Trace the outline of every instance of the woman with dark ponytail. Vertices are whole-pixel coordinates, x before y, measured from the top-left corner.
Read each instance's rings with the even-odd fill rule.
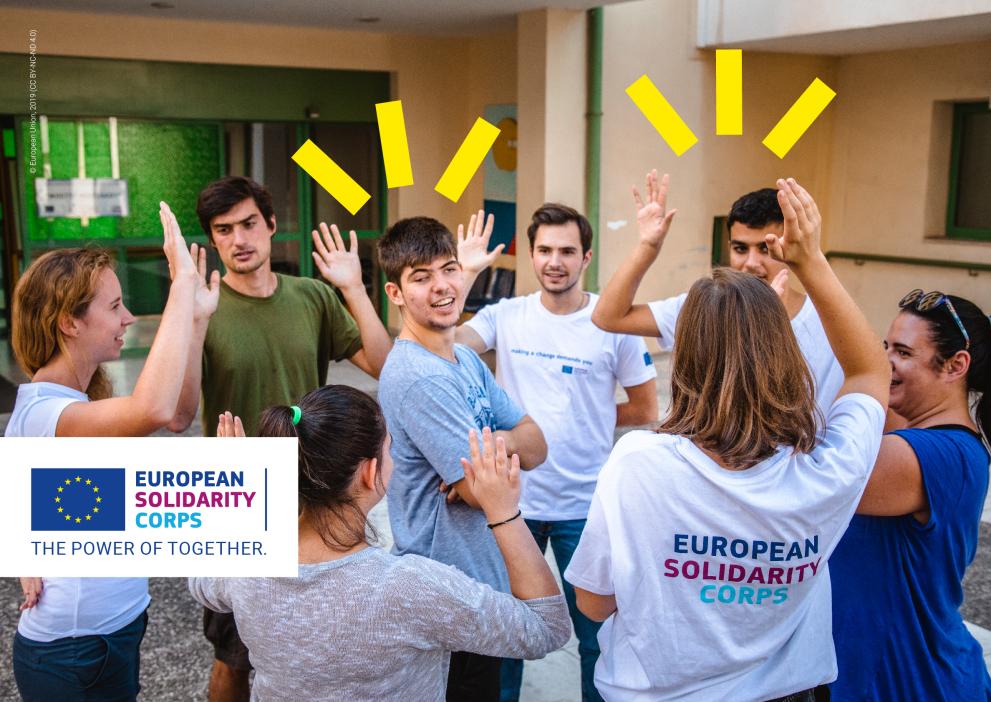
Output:
[[[471,460],[462,459],[466,478],[483,509],[506,564],[513,595],[500,593],[449,566],[415,555],[395,556],[369,545],[367,514],[383,497],[392,472],[389,436],[381,410],[371,397],[349,386],[330,385],[307,394],[296,407],[269,407],[260,418],[260,436],[299,438],[299,578],[190,578],[190,591],[199,602],[216,611],[233,612],[256,672],[251,699],[320,700],[444,700],[451,651],[466,651],[491,656],[537,659],[567,643],[571,629],[566,604],[549,568],[519,513],[519,459],[506,456],[505,442],[486,429],[481,438],[470,434]],[[239,420],[228,413],[220,418],[218,436],[244,436]]]
[[[829,563],[833,587],[834,636],[838,660],[838,679],[832,686],[833,701],[944,700],[991,700],[991,683],[979,643],[968,632],[960,614],[963,573],[975,557],[982,511],[989,484],[987,443],[991,429],[991,320],[972,302],[952,295],[914,290],[903,297],[885,342],[892,369],[889,407],[898,415],[889,425],[905,426],[884,436],[876,465],[854,519]]]

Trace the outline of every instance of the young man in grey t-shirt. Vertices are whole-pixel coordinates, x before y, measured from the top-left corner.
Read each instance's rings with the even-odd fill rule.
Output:
[[[397,221],[379,242],[379,259],[388,281],[385,288],[390,300],[399,307],[403,320],[402,330],[380,376],[379,397],[392,438],[393,476],[389,492],[389,516],[397,554],[416,553],[457,567],[472,577],[508,593],[508,578],[502,558],[484,516],[465,481],[461,458],[469,456],[468,430],[488,427],[505,439],[507,454],[518,453],[523,469],[534,468],[546,459],[546,445],[540,428],[513,403],[475,353],[454,341],[463,298],[464,280],[453,235],[437,220],[420,217]],[[446,700],[498,701],[501,659],[464,652],[452,653]]]

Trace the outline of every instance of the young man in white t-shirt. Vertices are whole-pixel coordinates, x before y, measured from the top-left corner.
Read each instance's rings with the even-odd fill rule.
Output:
[[[772,259],[768,252],[765,235],[782,236],[783,218],[775,188],[765,188],[744,195],[734,202],[727,219],[730,250],[730,268],[757,276],[777,289],[790,319],[797,340],[814,378],[816,403],[824,418],[843,381],[843,374],[826,338],[820,319],[808,296],[787,285],[788,264]],[[645,202],[634,187],[634,197],[638,208],[639,242],[609,281],[592,316],[593,323],[606,331],[657,337],[662,349],[671,350],[677,319],[687,294],[643,304],[634,304],[633,300],[642,279],[659,254],[676,210],[666,209],[668,178],[666,174],[658,181],[656,169],[647,175]]]
[[[534,213],[528,232],[532,262],[541,290],[531,295],[507,299],[484,308],[457,331],[457,341],[481,353],[493,348],[497,349],[497,381],[542,429],[548,444],[548,459],[532,472],[522,474],[521,510],[542,552],[550,540],[560,572],[566,569],[583,530],[599,472],[609,454],[616,426],[645,424],[657,420],[656,371],[642,338],[604,332],[590,322],[598,296],[582,291],[581,276],[591,260],[592,229],[587,219],[572,208],[558,204],[545,204]],[[579,642],[583,700],[601,700],[592,680],[599,649],[596,637],[599,625],[582,615],[575,606],[573,589],[565,582],[565,592]],[[523,662],[506,660],[503,664],[502,702],[511,702],[519,698]],[[629,401],[616,405],[615,395],[617,382],[625,388]],[[464,257],[467,275],[477,274],[468,255]]]

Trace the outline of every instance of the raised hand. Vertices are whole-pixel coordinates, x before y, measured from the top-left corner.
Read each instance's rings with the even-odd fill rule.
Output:
[[[169,267],[170,279],[174,281],[181,275],[187,277],[194,277],[197,271],[197,267],[186,245],[176,218],[174,214],[165,202],[160,202],[160,219],[162,224],[164,237],[163,248]]]
[[[42,578],[38,577],[23,577],[19,578],[25,600],[21,604],[19,610],[22,611],[36,606],[42,594],[43,584]]]
[[[668,174],[664,174],[658,182],[657,170],[653,169],[646,175],[645,192],[644,200],[635,186],[632,188],[634,200],[638,209],[637,217],[641,242],[658,249],[663,243],[677,209],[667,211],[666,202],[669,180]]]
[[[466,231],[464,225],[459,225],[457,232],[457,246],[458,260],[465,272],[477,274],[494,263],[496,259],[502,252],[506,245],[500,244],[489,253],[488,247],[494,224],[494,215],[490,214],[486,218],[483,210],[479,210],[476,214],[472,214]]]
[[[219,302],[220,284],[220,274],[217,269],[211,273],[208,282],[206,277],[207,263],[207,250],[194,243],[190,247],[190,256],[197,264],[197,283],[194,301],[194,318],[201,320],[209,319],[216,310]]]
[[[471,460],[461,459],[469,489],[476,499],[490,522],[499,522],[510,519],[518,513],[520,492],[520,466],[518,454],[508,457],[503,437],[495,437],[487,426],[482,433],[482,445],[480,449],[477,431],[472,429],[469,434]]]
[[[800,266],[818,256],[822,255],[820,246],[821,234],[821,217],[815,202],[809,193],[792,178],[777,180],[778,193],[777,195],[784,219],[782,236],[767,234],[765,240],[771,256],[792,266]]]
[[[229,410],[218,416],[217,436],[221,438],[244,437],[245,435],[243,425],[241,419],[237,416],[232,415]]]
[[[350,251],[346,247],[337,226],[332,224],[329,229],[322,221],[319,226],[320,231],[312,230],[314,245],[313,258],[322,276],[329,282],[343,291],[363,289],[361,265],[358,253],[357,233],[353,230],[350,231]]]

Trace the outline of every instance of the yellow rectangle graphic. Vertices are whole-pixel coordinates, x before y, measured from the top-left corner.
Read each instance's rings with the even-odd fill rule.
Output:
[[[743,121],[742,50],[736,49],[716,50],[716,135],[743,135]]]
[[[500,133],[499,129],[482,118],[478,118],[445,170],[435,187],[436,191],[454,202],[458,202],[464,190],[478,169]]]
[[[836,93],[817,77],[794,103],[765,138],[762,143],[780,158],[784,158],[787,154],[835,97]]]
[[[627,94],[660,134],[677,156],[681,155],[698,141],[696,136],[660,92],[645,73],[626,89]]]
[[[382,147],[382,153],[386,174],[388,188],[396,188],[410,185],[414,183],[401,99],[376,104],[377,119]]]
[[[313,142],[309,139],[293,154],[292,159],[309,175],[315,180],[350,213],[354,215],[361,209],[371,196],[337,164]]]

